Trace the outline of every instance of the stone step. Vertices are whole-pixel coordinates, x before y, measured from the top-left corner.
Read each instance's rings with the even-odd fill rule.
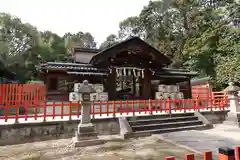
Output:
[[[137,131],[137,133],[146,133],[144,132],[148,133],[150,132],[152,134],[158,134],[162,133],[173,132],[187,130],[199,130],[206,129],[209,127],[203,124],[202,125],[186,126],[182,127],[172,128],[159,129],[149,130]]]
[[[190,117],[194,116],[194,113],[175,113],[177,114],[173,114],[169,115],[171,114],[157,115],[153,115],[141,116],[137,116],[129,118],[127,119],[130,121],[142,120],[151,119],[156,119],[167,118],[182,117]]]
[[[173,122],[170,122],[158,124],[145,124],[133,126],[131,126],[133,131],[135,132],[135,131],[152,130],[161,129],[176,128],[188,126],[192,126],[201,125],[203,124],[202,121],[196,120],[192,120],[190,121]]]
[[[179,117],[165,118],[145,119],[137,120],[133,121],[129,121],[129,123],[132,127],[133,126],[144,124],[160,124],[168,122],[174,122],[185,121],[198,120],[198,118],[194,116],[188,116],[184,117]]]

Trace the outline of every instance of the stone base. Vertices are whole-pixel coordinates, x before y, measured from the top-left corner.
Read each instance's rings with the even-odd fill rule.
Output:
[[[100,145],[105,143],[105,141],[97,138],[95,139],[82,140],[78,141],[75,137],[73,140],[74,142],[74,146],[77,147],[84,147],[89,146]]]
[[[77,141],[88,140],[93,139],[97,139],[97,133],[96,132],[84,133],[80,133],[76,132],[75,135],[75,137]]]
[[[223,123],[224,124],[231,126],[236,126],[240,127],[240,113],[228,112],[226,119]]]
[[[85,133],[94,132],[95,130],[94,125],[91,123],[81,124],[81,122],[78,126],[78,133]]]
[[[95,129],[93,124],[92,123],[89,123],[85,124],[79,124],[78,126],[78,130],[75,134],[76,140],[79,141],[84,140],[97,139],[97,132],[95,132]]]
[[[97,134],[97,132],[95,132],[95,129],[93,124],[92,123],[89,123],[85,124],[79,124],[78,127],[78,131],[75,133],[74,144],[75,147],[81,147],[97,145],[102,144],[105,142],[102,140],[98,139]]]

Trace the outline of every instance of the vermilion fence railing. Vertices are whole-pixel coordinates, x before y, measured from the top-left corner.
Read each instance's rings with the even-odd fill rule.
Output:
[[[170,114],[176,112],[180,112],[199,111],[203,110],[207,111],[211,111],[215,109],[221,110],[225,110],[229,107],[225,105],[227,100],[228,99],[224,99],[224,101],[217,102],[213,105],[214,99],[208,99],[208,104],[203,104],[200,99],[166,99],[164,100],[138,100],[116,101],[105,101],[93,102],[91,109],[91,114],[93,118],[98,117],[104,117],[127,116],[131,116],[145,114],[158,114],[156,113]],[[72,119],[73,117],[78,118],[81,116],[81,103],[61,102],[44,102],[37,104],[27,104],[27,103],[23,106],[15,105],[13,106],[9,105],[5,105],[0,108],[0,118],[6,122],[11,119],[15,119],[16,121],[19,119],[24,119],[25,121],[32,120],[36,120],[40,118],[44,121],[50,117],[53,121],[55,118],[60,119]]]
[[[213,156],[212,152],[204,152],[203,155],[203,159],[206,160],[211,160],[215,159],[222,160],[239,160],[240,158],[240,147],[238,146],[236,146],[235,149],[227,148],[228,147],[220,148],[218,150],[218,158],[214,156],[214,159]],[[182,159],[187,160],[193,160],[195,159],[195,155],[193,153],[191,154],[185,154],[184,158]],[[169,157],[165,157],[165,160],[176,160],[176,157],[172,156],[167,156]]]
[[[204,100],[202,99],[207,99],[211,98],[212,92],[210,88],[208,87],[197,86],[193,86],[191,90],[192,92],[192,98],[195,99],[200,99]]]
[[[25,105],[36,105],[45,102],[46,90],[46,89],[45,85],[39,84],[0,84],[0,105],[14,106]]]

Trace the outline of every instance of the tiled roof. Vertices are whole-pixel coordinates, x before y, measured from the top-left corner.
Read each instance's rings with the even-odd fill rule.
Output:
[[[202,77],[204,78],[192,79],[191,81],[191,85],[199,85],[204,83],[208,83],[212,81],[212,78],[210,77]]]
[[[73,63],[69,63],[53,62],[49,62],[42,64],[37,68],[41,69],[63,69],[70,70],[83,71],[87,71],[98,72],[100,71],[107,72],[110,70],[106,69],[99,69],[95,67],[94,67],[90,64],[83,64]]]
[[[97,53],[101,51],[102,50],[96,49],[82,48],[78,47],[74,47],[73,50],[75,52],[80,52],[93,53]]]
[[[108,59],[110,57],[115,57],[118,53],[122,52],[123,48],[126,50],[135,50],[137,45],[139,49],[147,54],[149,54],[150,53],[155,55],[157,59],[158,62],[165,66],[171,64],[172,62],[168,57],[161,53],[155,48],[151,46],[151,45],[144,41],[140,38],[135,36],[132,36],[114,45],[113,45],[106,49],[99,52],[94,56],[92,58],[90,62],[88,63],[94,64],[98,64],[104,60]]]
[[[160,71],[156,71],[156,74],[159,75],[167,74],[172,75],[178,75],[191,76],[195,76],[199,74],[196,72],[191,71],[184,69],[176,69],[166,68],[162,68],[162,70]]]
[[[108,75],[108,73],[92,72],[67,72],[68,74],[79,75],[102,75],[100,76]]]

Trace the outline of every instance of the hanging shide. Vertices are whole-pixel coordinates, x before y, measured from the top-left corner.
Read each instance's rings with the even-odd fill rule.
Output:
[[[116,67],[117,77],[126,76],[131,76],[144,78],[144,69],[133,67]]]

